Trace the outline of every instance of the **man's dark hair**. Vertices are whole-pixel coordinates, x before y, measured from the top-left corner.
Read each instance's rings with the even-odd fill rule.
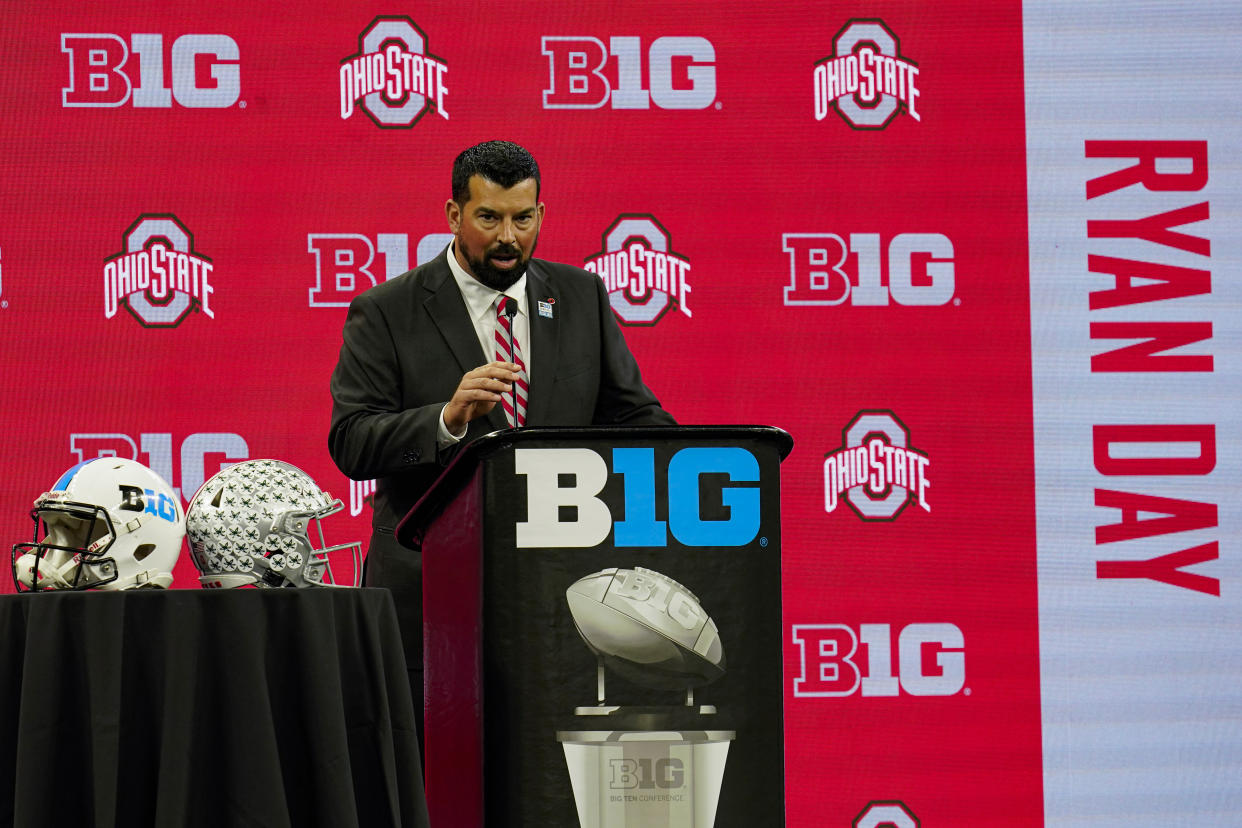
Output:
[[[539,196],[540,176],[538,165],[532,155],[519,145],[506,141],[495,140],[482,143],[464,150],[455,159],[452,172],[452,199],[459,205],[464,205],[469,199],[469,179],[477,174],[506,189],[510,188],[522,181],[532,177],[536,183],[536,200]]]

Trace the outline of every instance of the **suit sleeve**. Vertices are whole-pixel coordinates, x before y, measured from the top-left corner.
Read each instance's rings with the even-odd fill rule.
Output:
[[[363,480],[412,470],[420,465],[437,463],[436,437],[442,402],[406,409],[402,403],[403,370],[389,321],[381,308],[365,293],[352,300],[343,330],[343,344],[330,384],[333,403],[329,440],[329,453],[340,470],[350,478]]]
[[[609,304],[608,296],[600,279],[592,277],[595,287],[600,330],[600,383],[596,406],[592,422],[596,425],[676,425],[675,419],[662,407],[654,394],[643,382],[638,364],[628,346]]]

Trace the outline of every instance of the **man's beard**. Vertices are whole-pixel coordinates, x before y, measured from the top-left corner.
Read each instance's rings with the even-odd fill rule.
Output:
[[[491,289],[502,292],[517,282],[526,271],[530,258],[523,258],[521,249],[514,245],[500,245],[482,254],[482,258],[476,258],[466,249],[464,253],[472,275],[480,282]],[[516,257],[517,261],[513,269],[501,269],[494,266],[491,261],[493,257],[507,255]],[[533,255],[538,238],[532,243],[531,256]]]

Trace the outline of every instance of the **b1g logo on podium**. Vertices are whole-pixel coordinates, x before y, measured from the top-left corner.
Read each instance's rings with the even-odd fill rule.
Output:
[[[341,119],[352,117],[356,103],[378,127],[390,129],[412,127],[426,112],[434,112],[447,121],[449,116],[445,108],[447,64],[427,52],[427,35],[407,16],[379,16],[359,36],[358,52],[343,59],[338,72]]]
[[[315,259],[315,284],[309,290],[309,307],[347,307],[355,296],[380,283],[394,278],[409,270],[409,235],[402,233],[377,233],[373,242],[370,236],[356,233],[311,233],[307,235],[308,251]],[[452,234],[434,233],[422,236],[416,247],[416,265],[424,264],[439,255],[453,239]],[[376,261],[377,254],[382,257],[382,264]]]
[[[685,257],[671,250],[671,236],[652,214],[621,214],[603,233],[602,252],[591,256],[584,261],[584,269],[597,274],[604,282],[613,311],[621,322],[628,325],[654,325],[670,307],[675,307],[688,317],[693,315],[687,304],[687,295],[692,291],[687,278],[692,265]]]
[[[173,40],[169,57],[171,88],[166,86],[164,36],[160,34],[133,34],[128,42],[117,34],[63,33],[61,37],[61,50],[68,58],[69,82],[62,90],[62,106],[66,108],[80,107],[117,108],[128,102],[136,108],[171,108],[174,100],[184,108],[228,108],[237,103],[240,96],[240,69],[238,44],[231,37],[221,34],[185,34]],[[131,59],[131,54],[138,56],[137,67]],[[209,62],[199,61],[200,57],[212,58]]]
[[[173,214],[142,214],[123,234],[123,252],[106,259],[103,271],[105,316],[111,320],[122,305],[145,327],[174,327],[180,324],[192,310],[199,309],[209,318],[215,318],[211,305],[213,266],[211,260],[195,251],[192,233]]]
[[[897,640],[896,672],[894,668],[892,626],[888,624],[859,624],[857,629],[841,624],[792,624],[792,642],[799,647],[800,674],[793,682],[793,696],[798,697],[845,697],[859,693],[864,697],[892,697],[903,693],[913,696],[952,696],[963,690],[965,683],[965,645],[962,630],[953,623],[914,623],[901,628]],[[858,652],[860,642],[866,649],[865,658]]]
[[[548,59],[549,75],[548,85],[543,92],[543,109],[598,109],[607,105],[614,109],[649,109],[653,103],[657,108],[669,110],[702,110],[712,105],[716,96],[715,46],[706,38],[694,36],[665,36],[654,40],[644,56],[641,37],[632,36],[612,36],[607,43],[592,36],[544,36],[542,40],[542,54]],[[611,58],[615,58],[615,72],[605,72]],[[681,67],[678,77],[674,77],[674,66]],[[648,82],[644,88],[644,73]]]
[[[931,511],[927,498],[929,457],[910,445],[909,429],[889,410],[865,410],[859,412],[843,430],[843,446],[826,454],[823,467],[825,511],[830,513],[836,510],[843,498],[863,521],[890,521],[895,519],[909,502],[915,502],[925,511]]]
[[[141,433],[136,441],[129,433],[74,433],[70,435],[70,450],[79,463],[102,457],[118,457],[142,463],[170,484],[181,499],[188,501],[207,479],[220,469],[249,458],[249,449],[246,440],[238,434],[212,432],[194,433],[187,436],[181,442],[177,454],[179,475],[174,476],[174,442],[172,433]],[[217,458],[218,465],[208,473],[208,458]]]
[[[656,462],[654,449],[638,447],[613,448],[611,473],[622,477],[625,520],[615,523],[609,505],[599,496],[609,481],[610,470],[603,456],[587,448],[541,449],[515,449],[515,472],[527,478],[526,520],[515,523],[517,548],[594,547],[604,542],[612,533],[615,547],[666,547],[670,533],[683,546],[739,547],[751,543],[758,535],[761,521],[758,459],[749,451],[739,447],[685,447],[673,455],[667,464],[667,520],[657,520]],[[705,475],[724,478],[719,493],[725,516],[719,520],[703,518],[700,499],[700,479]]]
[[[782,248],[789,258],[789,283],[784,289],[784,304],[788,306],[887,306],[891,303],[903,306],[944,306],[954,299],[955,289],[954,245],[948,237],[937,233],[904,233],[893,236],[882,254],[881,234],[875,233],[850,233],[847,240],[834,233],[784,233],[782,237]]]
[[[816,62],[813,73],[815,119],[820,122],[833,110],[855,130],[877,130],[886,128],[903,110],[918,122],[922,119],[915,106],[920,93],[918,86],[919,67],[915,63],[901,56],[899,40],[882,20],[875,19],[850,20],[833,39],[834,53]]]

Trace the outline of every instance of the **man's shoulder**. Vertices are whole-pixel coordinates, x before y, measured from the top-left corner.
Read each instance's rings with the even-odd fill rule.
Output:
[[[587,292],[593,292],[598,289],[599,277],[595,274],[577,266],[540,259],[532,259],[530,271],[548,281],[553,289]]]
[[[549,276],[554,275],[558,278],[562,278],[574,280],[590,280],[598,277],[579,266],[536,258],[531,258],[531,265],[544,274]]]

